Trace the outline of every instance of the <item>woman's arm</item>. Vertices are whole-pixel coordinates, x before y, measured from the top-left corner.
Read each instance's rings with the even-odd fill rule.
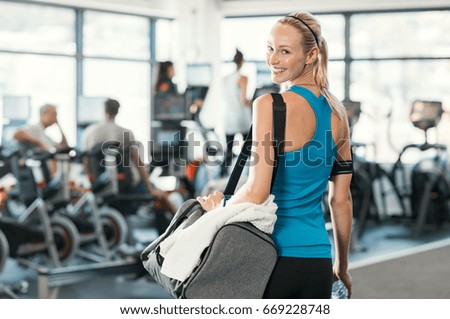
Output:
[[[242,104],[243,105],[247,106],[251,106],[251,101],[247,99],[247,90],[248,78],[245,76],[240,76],[239,80],[238,81],[238,85],[240,89],[240,100]]]
[[[227,203],[227,205],[246,202],[250,202],[260,204],[264,202],[269,195],[273,170],[274,156],[274,150],[272,144],[272,96],[268,94],[260,97],[254,101],[253,108],[253,129],[252,138],[253,142],[251,151],[249,176],[246,182]]]
[[[26,131],[27,130],[20,129],[15,132],[13,137],[19,142],[24,143],[29,143],[33,144],[37,146],[42,150],[44,151],[48,151],[48,149],[44,142],[42,140]]]
[[[329,201],[335,246],[335,263],[333,269],[334,276],[343,281],[348,290],[349,299],[351,294],[352,281],[348,269],[348,257],[352,224],[352,199],[350,189],[350,185],[352,174],[343,174],[334,176],[330,179],[329,188]],[[337,144],[338,153],[336,160],[340,161],[351,160],[349,133],[348,125],[346,121],[342,120],[342,137]]]
[[[333,181],[330,182],[329,194],[330,194],[329,200],[335,246],[335,263],[333,269],[334,276],[343,281],[348,290],[350,298],[351,292],[351,278],[348,272],[348,256],[352,224],[352,199],[348,185],[350,184],[351,178],[351,174],[347,174],[345,175],[339,175],[333,178]]]

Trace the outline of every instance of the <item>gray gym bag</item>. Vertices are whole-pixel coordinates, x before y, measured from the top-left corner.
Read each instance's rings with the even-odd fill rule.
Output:
[[[226,224],[217,231],[211,243],[202,254],[198,265],[187,279],[183,282],[167,277],[160,272],[164,259],[159,253],[161,243],[179,227],[185,228],[191,225],[203,215],[204,211],[198,201],[190,198],[179,208],[166,231],[153,242],[142,252],[141,257],[144,267],[155,281],[168,291],[174,298],[227,299],[262,299],[267,284],[278,257],[276,248],[270,236],[249,223],[242,222]],[[284,139],[285,121],[285,104],[280,94],[272,94],[274,100],[273,105],[275,153],[275,162],[271,187],[275,179],[278,156],[283,153],[281,143]],[[251,138],[251,127],[235,166],[224,191],[225,199],[229,199],[234,192],[246,162],[250,155],[252,143]]]

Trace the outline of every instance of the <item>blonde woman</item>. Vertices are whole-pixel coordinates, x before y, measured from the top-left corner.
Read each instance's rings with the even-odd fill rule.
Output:
[[[328,58],[326,41],[322,36],[319,22],[310,13],[296,12],[278,20],[270,32],[267,43],[266,61],[271,71],[272,82],[288,87],[282,94],[286,107],[285,153],[279,160],[277,173],[272,193],[278,206],[277,219],[272,237],[278,249],[279,258],[266,289],[265,298],[290,298],[323,299],[330,298],[333,279],[341,279],[351,296],[352,281],[348,269],[348,257],[352,218],[352,202],[350,190],[352,167],[348,124],[344,107],[328,90],[327,68]],[[253,149],[255,161],[251,167],[248,180],[226,204],[231,205],[243,202],[263,203],[269,195],[273,166],[274,150],[266,138],[272,136],[272,97],[264,94],[253,102]],[[320,200],[329,185],[329,202],[334,234],[334,266],[332,262],[332,248],[325,226]],[[206,210],[216,207],[223,195],[216,193],[199,200]]]

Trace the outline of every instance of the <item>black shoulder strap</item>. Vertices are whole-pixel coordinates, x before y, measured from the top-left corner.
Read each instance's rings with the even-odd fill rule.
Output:
[[[272,93],[273,103],[273,137],[272,135],[275,150],[274,167],[271,184],[271,191],[272,189],[276,175],[279,156],[284,154],[285,123],[286,115],[286,106],[281,94],[276,93]],[[252,125],[246,137],[245,141],[229,179],[224,191],[225,200],[228,200],[234,193],[246,163],[251,154],[252,140]]]
[[[251,125],[245,140],[242,148],[234,166],[224,191],[225,200],[227,200],[233,195],[238,183],[242,173],[244,167],[251,153],[252,141],[252,127]]]
[[[274,169],[271,182],[271,190],[272,190],[277,172],[279,156],[284,155],[285,134],[286,118],[286,105],[283,99],[281,94],[277,93],[271,93],[273,100],[273,138],[275,154],[274,163]]]

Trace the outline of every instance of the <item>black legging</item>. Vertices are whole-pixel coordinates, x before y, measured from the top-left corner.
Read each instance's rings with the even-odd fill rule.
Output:
[[[264,296],[265,299],[330,299],[331,295],[333,271],[332,270],[332,263],[331,259],[325,258],[307,258],[279,257],[266,289]]]

